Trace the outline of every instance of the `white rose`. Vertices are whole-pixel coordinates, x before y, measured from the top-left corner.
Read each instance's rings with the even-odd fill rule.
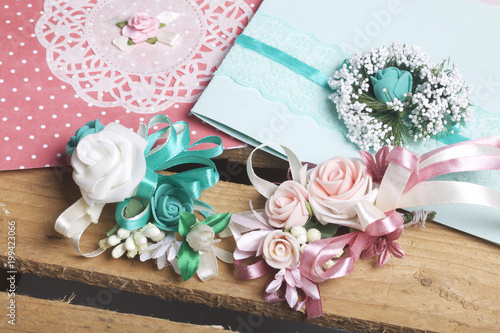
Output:
[[[123,126],[116,123],[109,123],[102,131],[85,136],[78,144],[71,158],[71,164],[73,168],[73,179],[80,188],[83,198],[92,208],[95,203],[104,203],[120,202],[134,195],[139,184],[144,178],[146,171],[146,164],[144,153],[147,143],[145,139]]]
[[[214,240],[215,234],[214,230],[209,225],[205,224],[196,224],[188,234],[186,237],[186,241],[193,250],[198,252],[207,250],[212,245],[216,243],[221,240]]]

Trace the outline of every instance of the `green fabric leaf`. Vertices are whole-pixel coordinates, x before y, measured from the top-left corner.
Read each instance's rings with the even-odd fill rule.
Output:
[[[196,223],[196,218],[195,214],[190,213],[186,211],[181,211],[179,214],[180,219],[179,220],[179,233],[181,237],[185,238],[189,232],[191,227]]]
[[[132,41],[133,40],[129,38],[127,44],[130,45],[134,45],[136,44]]]
[[[200,223],[203,223],[209,225],[214,230],[215,234],[219,234],[221,232],[226,228],[230,221],[231,217],[231,213],[220,213],[222,214],[218,214],[210,216]]]
[[[182,245],[181,245],[177,254],[178,260],[178,264],[181,275],[182,280],[185,281],[189,280],[196,272],[199,266],[200,262],[200,257],[199,253],[193,250],[186,241],[183,241]]]
[[[333,237],[336,233],[339,227],[339,225],[330,223],[323,225],[320,223],[314,218],[313,218],[304,226],[306,230],[308,230],[314,228],[320,231],[321,235],[321,238],[324,239]]]
[[[309,218],[307,222],[311,221],[314,215],[312,208],[309,202],[307,201],[305,201],[306,208],[308,209],[309,214]]]
[[[120,227],[117,223],[106,235],[108,236],[106,237],[110,237],[112,235],[116,234],[116,233]]]
[[[122,29],[127,25],[127,21],[124,21],[116,23],[117,26]]]
[[[157,37],[153,37],[148,39],[145,41],[153,45],[158,41]]]
[[[135,216],[140,214],[148,206],[141,200],[137,200],[139,199],[132,198],[125,207],[123,216],[127,219],[133,218]]]
[[[164,23],[160,23],[159,29],[160,28],[162,28],[166,26],[166,24]]]

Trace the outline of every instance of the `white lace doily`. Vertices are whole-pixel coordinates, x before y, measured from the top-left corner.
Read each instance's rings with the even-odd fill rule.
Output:
[[[250,7],[242,0],[221,1],[217,0],[97,0],[90,1],[74,0],[46,0],[44,4],[44,13],[36,24],[35,33],[41,44],[47,49],[47,64],[56,77],[72,85],[79,97],[91,104],[103,107],[121,106],[133,112],[144,113],[154,113],[163,110],[176,103],[185,103],[194,102],[207,84],[237,35],[241,32],[253,13]],[[155,16],[164,11],[178,12],[182,15],[163,28],[176,32],[181,36],[173,47],[160,43],[153,45],[146,43],[137,44],[129,53],[123,53],[112,45],[112,40],[120,35],[120,29],[113,24],[125,20],[138,11],[145,11]]]

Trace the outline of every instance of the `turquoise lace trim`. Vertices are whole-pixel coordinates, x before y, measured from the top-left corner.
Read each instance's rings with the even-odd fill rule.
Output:
[[[309,117],[313,119],[323,128],[340,131],[345,134],[346,130],[344,124],[339,119],[334,104],[327,98],[331,93],[330,89],[322,87],[275,61],[259,54],[252,50],[235,44],[215,74],[217,76],[227,76],[240,85],[257,89],[266,99],[286,105],[288,109],[296,115]],[[257,12],[245,30],[245,35],[254,38],[295,58],[320,71],[329,75],[349,56],[337,46],[319,40],[313,35],[307,32],[296,29],[283,20],[278,18]]]

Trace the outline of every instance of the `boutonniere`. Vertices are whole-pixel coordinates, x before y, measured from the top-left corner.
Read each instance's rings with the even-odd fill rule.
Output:
[[[198,221],[195,215],[184,211],[180,213],[179,235],[184,239],[177,253],[178,261],[178,265],[181,276],[184,281],[189,280],[196,272],[202,281],[206,281],[210,278],[218,275],[218,270],[217,257],[228,263],[232,263],[232,253],[213,246],[222,240],[215,237],[224,231],[228,225],[231,217],[231,213],[226,213],[211,215],[202,221]]]

